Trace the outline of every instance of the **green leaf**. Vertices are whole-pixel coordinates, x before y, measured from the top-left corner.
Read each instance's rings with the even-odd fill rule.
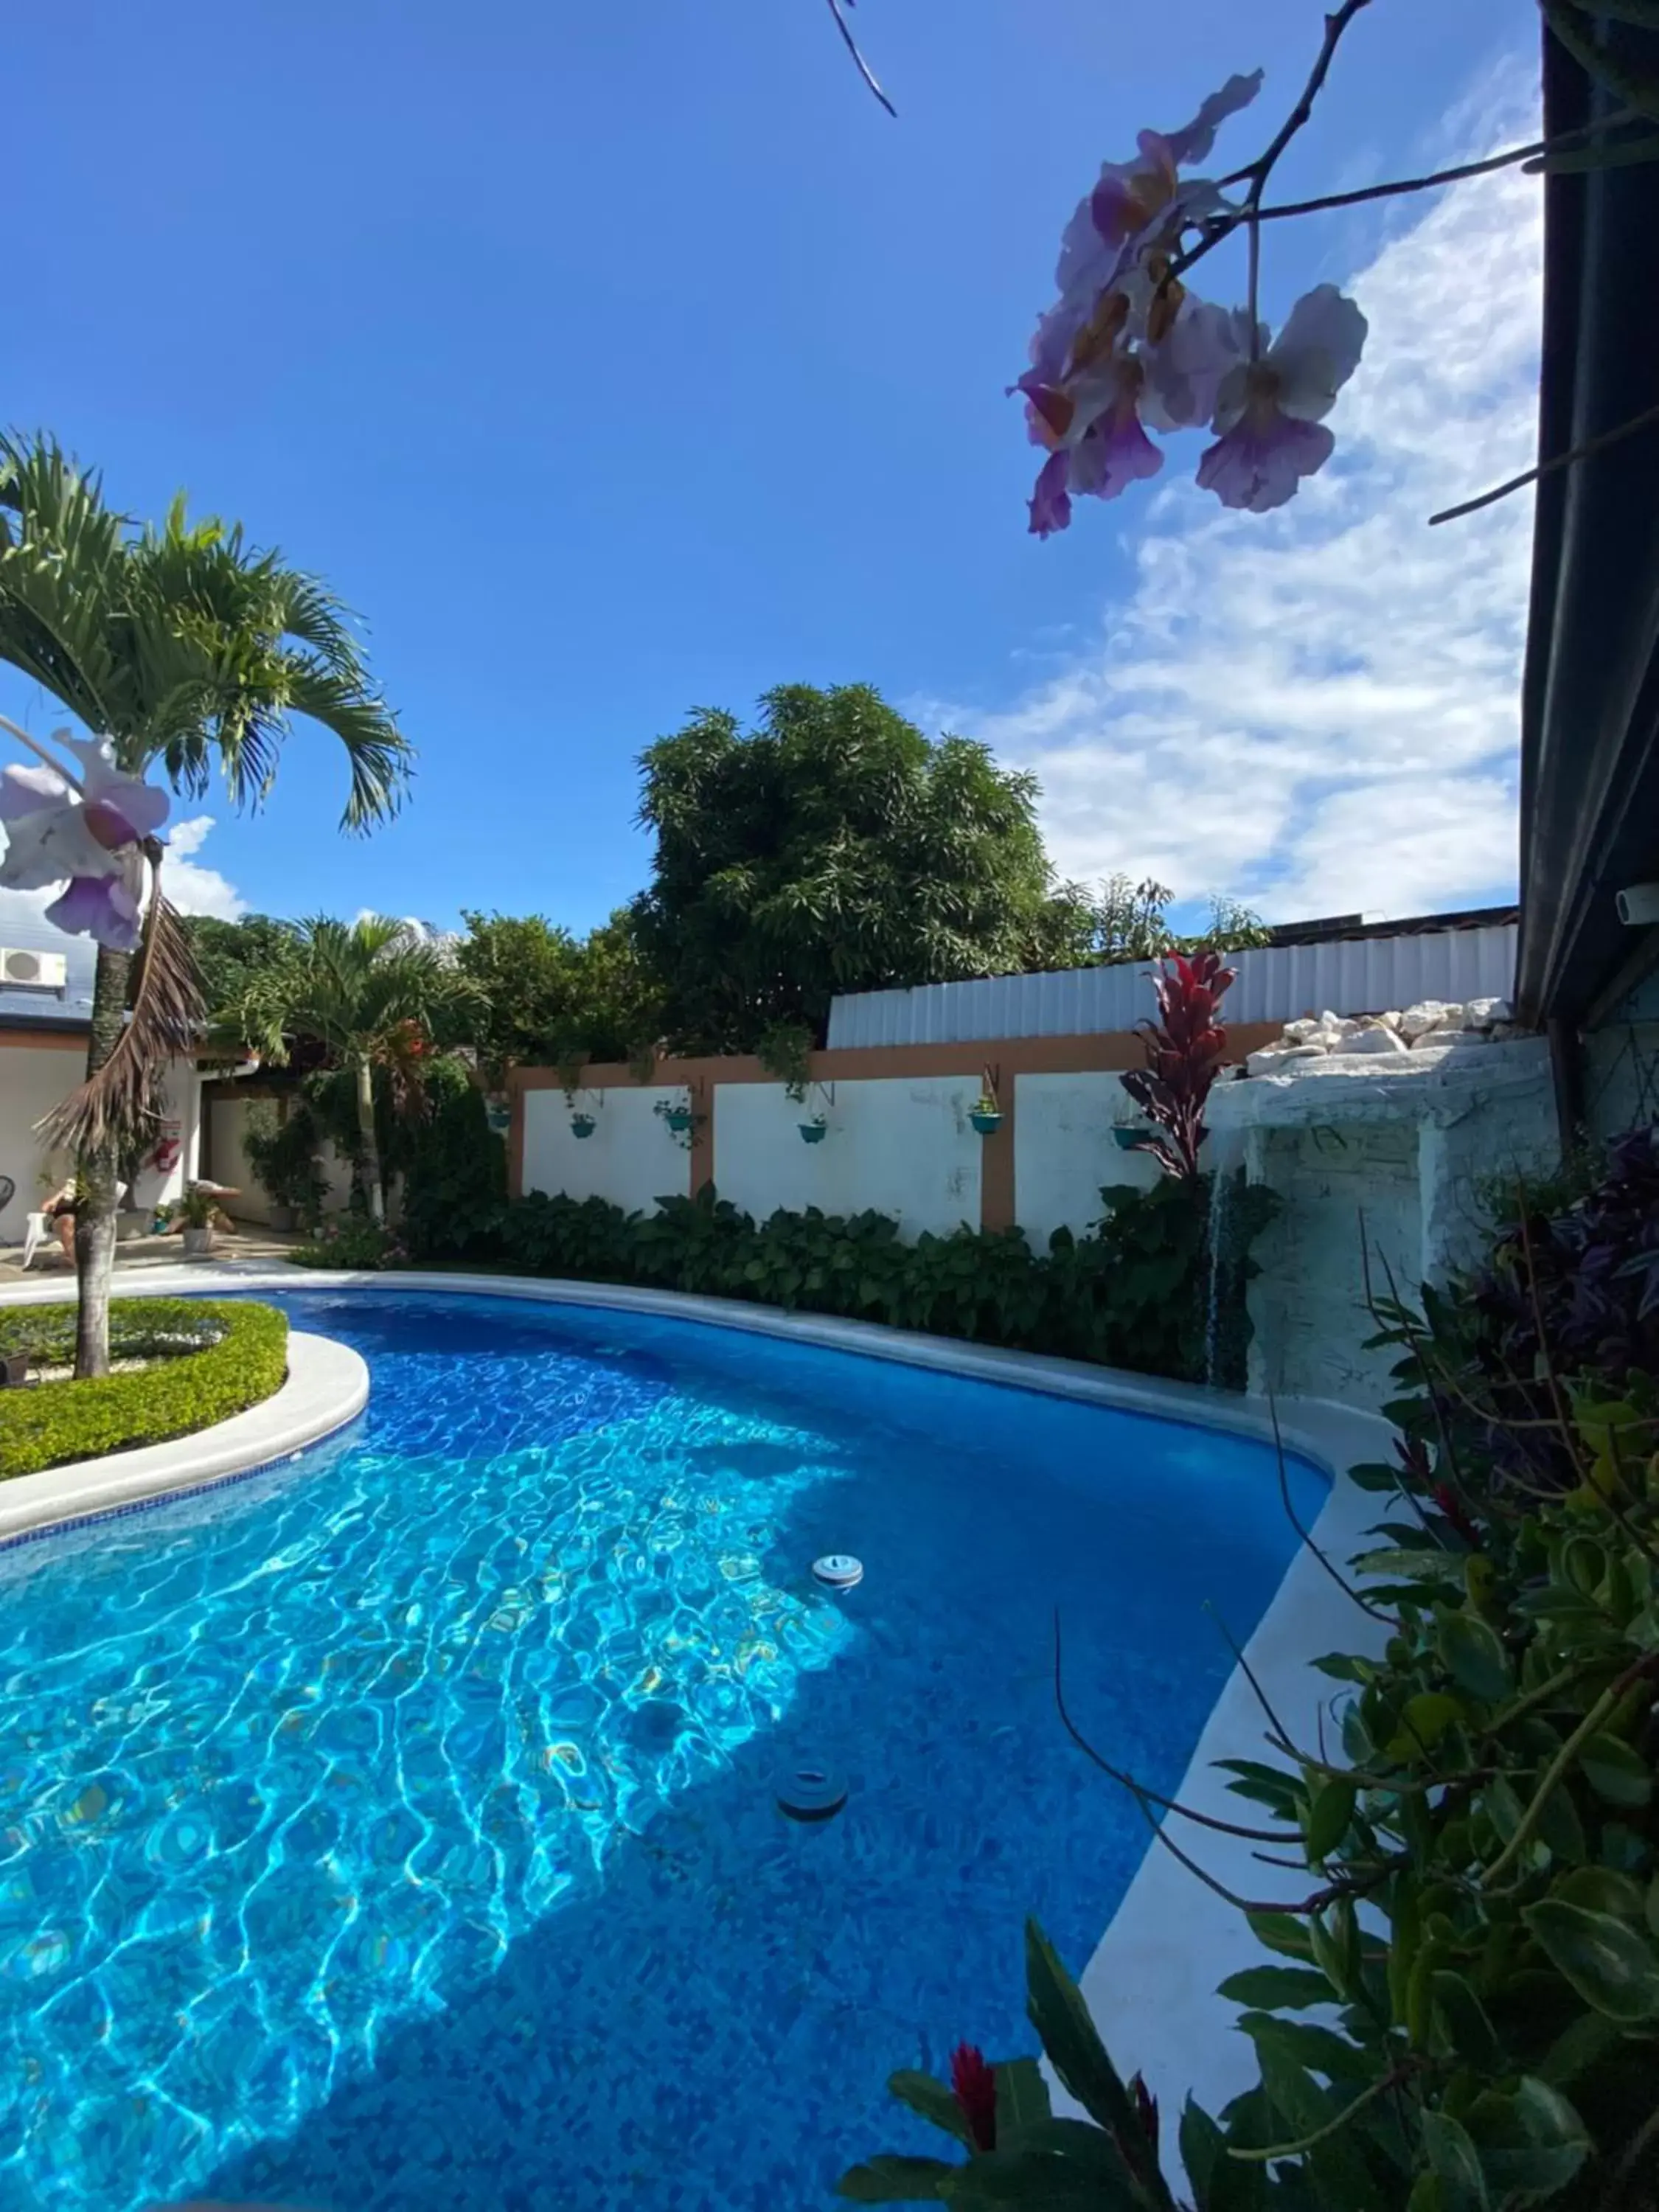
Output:
[[[1009,2148],[1023,2138],[1026,2131],[1051,2118],[1050,2097],[1038,2061],[1028,2057],[998,2063],[994,2066],[997,2142]]]
[[[1607,1802],[1624,1808],[1647,1805],[1653,1793],[1650,1765],[1628,1744],[1609,1734],[1601,1733],[1590,1737],[1579,1754],[1579,1763],[1590,1786]]]
[[[1567,2085],[1592,2072],[1622,2039],[1622,2032],[1614,2023],[1596,2011],[1582,2013],[1558,2037],[1540,2063],[1540,2076],[1552,2086]]]
[[[1659,1960],[1649,1939],[1613,1917],[1552,1898],[1524,1909],[1522,1917],[1552,1962],[1584,2000],[1611,2019],[1632,2024],[1659,2016]]]
[[[1462,1976],[1448,1969],[1432,1971],[1430,1984],[1433,2001],[1451,2054],[1460,2063],[1484,2072],[1496,2069],[1499,2058],[1498,2045],[1492,2025],[1472,1984]]]
[[[1490,2202],[1479,2154],[1470,2136],[1459,2122],[1447,2114],[1431,2108],[1424,2110],[1421,2120],[1424,2148],[1432,2171],[1451,2191],[1453,2203],[1478,2207],[1478,2212],[1489,2212]]]
[[[1589,2137],[1585,2124],[1574,2106],[1550,2083],[1529,2075],[1522,2078],[1515,2095],[1517,2112],[1530,2139],[1539,2144],[1588,2144]]]
[[[1306,1920],[1287,1912],[1274,1911],[1252,1912],[1246,1915],[1251,1931],[1264,1947],[1278,1954],[1310,1961],[1314,1954]]]
[[[1291,2063],[1324,2075],[1334,2081],[1366,2081],[1372,2070],[1368,2055],[1346,2039],[1330,2029],[1313,2024],[1281,2020],[1266,2013],[1245,2014],[1237,2024],[1241,2031],[1251,2036],[1259,2051],[1277,2051]]]
[[[1351,1780],[1331,1778],[1313,1794],[1304,1829],[1304,1843],[1307,1857],[1313,1863],[1322,1862],[1335,1850],[1346,1834],[1352,1816],[1357,1796],[1356,1786]]]
[[[1511,1668],[1499,1638],[1487,1624],[1468,1612],[1443,1612],[1437,1624],[1436,1645],[1442,1661],[1460,1686],[1484,1702],[1493,1703],[1508,1696],[1512,1686]]]
[[[935,2160],[886,2154],[853,2167],[836,2184],[836,2193],[844,2198],[867,2203],[944,2200],[945,2185],[964,2169]]]
[[[971,2134],[965,2112],[948,2087],[925,2073],[907,2069],[894,2073],[887,2082],[890,2094],[929,2122],[965,2143],[971,2143]]]
[[[1027,2012],[1059,2080],[1097,2124],[1127,2142],[1139,2139],[1139,2120],[1124,2084],[1113,2066],[1080,1994],[1035,1921],[1026,1923]]]
[[[1457,1699],[1443,1692],[1425,1692],[1410,1698],[1401,1711],[1399,1729],[1387,1745],[1387,1756],[1404,1763],[1418,1760],[1431,1751],[1449,1728],[1464,1718],[1464,1709]]]
[[[967,2166],[955,2171],[946,2200],[964,2212],[978,2212],[979,2208],[1018,2204],[1030,2212],[1129,2212],[1143,2201],[1119,2162],[1115,2173],[1090,2162],[1051,2152],[1023,2148],[979,2154]]]
[[[1234,1974],[1219,1986],[1218,1996],[1242,2007],[1264,2010],[1297,2009],[1330,2002],[1333,1992],[1324,1974],[1309,1969],[1261,1966]]]

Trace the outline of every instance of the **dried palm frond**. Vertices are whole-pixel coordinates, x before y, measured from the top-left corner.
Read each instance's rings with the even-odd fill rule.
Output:
[[[36,1126],[46,1145],[80,1152],[131,1143],[156,1121],[162,1079],[169,1062],[192,1052],[205,1015],[201,985],[191,949],[179,923],[179,915],[160,890],[161,846],[149,840],[143,848],[152,872],[152,891],[138,957],[138,982],[131,1012],[117,1046],[106,1063]]]

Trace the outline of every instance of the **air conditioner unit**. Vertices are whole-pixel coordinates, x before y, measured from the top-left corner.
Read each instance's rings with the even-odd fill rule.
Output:
[[[67,981],[67,961],[65,954],[20,948],[11,949],[0,948],[0,986],[64,990]]]

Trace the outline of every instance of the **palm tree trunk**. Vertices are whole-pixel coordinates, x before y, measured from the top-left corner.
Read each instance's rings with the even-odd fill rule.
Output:
[[[109,1307],[116,1240],[118,1150],[112,1138],[96,1146],[83,1148],[76,1159],[77,1197],[75,1248],[79,1299],[75,1369],[76,1380],[100,1376],[109,1372]],[[132,956],[100,946],[97,957],[87,1066],[88,1078],[97,1073],[114,1053],[125,1022]]]
[[[371,1218],[377,1226],[384,1226],[386,1210],[381,1166],[375,1126],[372,1062],[363,1054],[356,1062],[357,1117],[366,1191]]]

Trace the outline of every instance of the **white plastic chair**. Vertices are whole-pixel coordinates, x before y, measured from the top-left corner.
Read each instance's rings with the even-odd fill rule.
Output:
[[[36,1252],[45,1242],[56,1241],[52,1230],[52,1217],[44,1212],[32,1212],[27,1217],[21,1267],[24,1271],[28,1268]],[[114,1200],[118,1208],[124,1205],[128,1194],[128,1186],[125,1183],[117,1183]]]

